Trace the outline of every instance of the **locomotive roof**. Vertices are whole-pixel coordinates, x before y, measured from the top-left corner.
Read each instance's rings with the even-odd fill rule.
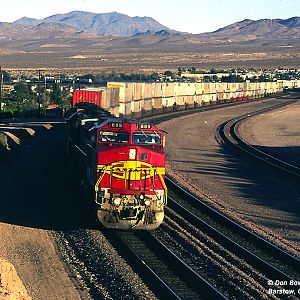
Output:
[[[91,103],[83,102],[81,103],[77,103],[76,106],[66,113],[67,119],[69,120],[73,118],[79,118],[82,126],[86,129],[90,131],[97,128],[100,128],[111,122],[135,124],[151,124],[143,120],[131,119],[115,117],[109,112]]]
[[[113,115],[109,112],[97,106],[90,103],[77,103],[79,104],[75,106],[67,111],[65,115],[67,119],[76,118],[83,119],[81,120],[90,118],[91,119],[107,117],[113,117]]]
[[[119,123],[140,124],[150,124],[154,126],[156,126],[153,124],[148,122],[142,121],[144,120],[131,119],[115,117],[110,117],[112,118],[100,118],[99,120],[91,119],[82,120],[82,121],[86,121],[82,124],[86,126],[84,127],[90,131],[94,129],[100,128],[110,123],[114,123],[112,122]]]

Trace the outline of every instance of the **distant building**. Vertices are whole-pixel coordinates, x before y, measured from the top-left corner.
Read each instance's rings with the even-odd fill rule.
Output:
[[[226,72],[227,73],[221,72],[223,73],[193,73],[195,74],[187,73],[183,73],[181,74],[181,78],[191,79],[195,79],[197,81],[202,82],[205,77],[213,77],[215,76],[220,79],[223,77],[227,77],[231,74]]]
[[[4,84],[2,87],[3,96],[4,95],[6,95],[11,93],[14,89],[14,85]]]

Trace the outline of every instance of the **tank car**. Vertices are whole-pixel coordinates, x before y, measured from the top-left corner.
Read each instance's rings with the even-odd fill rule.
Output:
[[[97,218],[106,228],[154,230],[163,222],[164,214],[164,207],[167,202],[167,188],[165,182],[165,153],[164,149],[165,139],[164,132],[155,125],[141,121],[117,118],[89,103],[78,103],[76,108],[70,111],[67,121],[67,156],[69,164],[78,172],[84,192],[85,198],[92,199],[95,205]]]

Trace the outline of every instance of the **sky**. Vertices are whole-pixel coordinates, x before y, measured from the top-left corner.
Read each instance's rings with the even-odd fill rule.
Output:
[[[130,16],[147,16],[153,18],[162,24],[172,29],[185,32],[196,33],[210,32],[238,21],[249,19],[255,20],[267,18],[279,18],[284,19],[296,16],[300,16],[300,0],[0,0],[0,22],[12,22],[24,16],[38,19],[61,13],[65,13],[76,10],[86,11],[98,13],[102,13],[115,11],[126,14]]]

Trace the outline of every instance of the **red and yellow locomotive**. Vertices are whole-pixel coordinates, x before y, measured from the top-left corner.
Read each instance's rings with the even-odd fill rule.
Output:
[[[164,214],[164,207],[167,201],[167,190],[164,179],[165,175],[165,158],[164,145],[165,141],[164,132],[160,130],[154,125],[135,120],[130,120],[113,117],[106,112],[89,103],[81,103],[69,113],[70,116],[67,121],[67,155],[69,163],[74,166],[79,173],[85,195],[89,198],[93,198],[96,205],[97,219],[106,227],[124,229],[141,229],[150,230],[155,229],[163,222]]]

